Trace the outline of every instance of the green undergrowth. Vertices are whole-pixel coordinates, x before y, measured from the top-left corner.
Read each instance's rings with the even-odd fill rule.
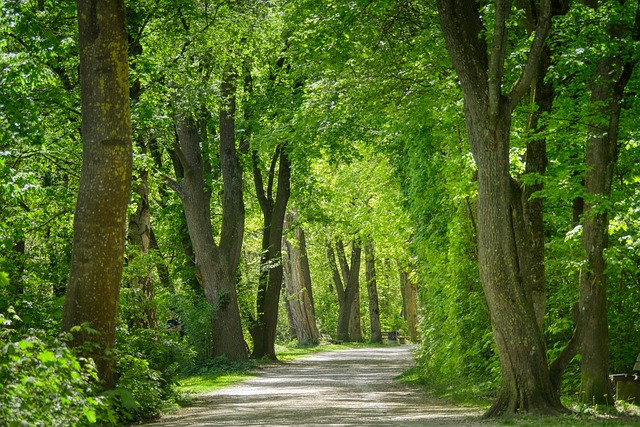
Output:
[[[640,426],[640,407],[620,402],[614,407],[597,406],[581,404],[574,399],[565,398],[562,403],[574,413],[571,414],[551,417],[525,414],[490,420],[482,420],[478,425],[531,427],[540,426]],[[448,381],[442,381],[430,380],[424,376],[424,371],[414,367],[404,372],[398,379],[402,382],[420,388],[427,394],[449,400],[456,405],[474,407],[481,411],[488,409],[492,403],[494,390],[492,383],[470,382],[463,379],[452,379]]]
[[[418,367],[414,367],[405,371],[399,378],[400,382],[421,388],[430,395],[448,399],[458,405],[487,409],[491,405],[494,394],[494,389],[492,383],[488,382],[469,382],[462,379],[454,378],[445,381],[441,380],[430,379],[424,376],[424,371]]]

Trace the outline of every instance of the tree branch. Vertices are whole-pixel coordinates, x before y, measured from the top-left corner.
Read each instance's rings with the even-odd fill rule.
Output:
[[[254,179],[254,183],[256,191],[257,198],[259,202],[262,211],[265,216],[271,209],[271,204],[270,204],[264,189],[264,185],[262,173],[259,166],[259,161],[258,157],[257,150],[252,150],[252,166]]]
[[[269,171],[268,172],[268,178],[267,197],[270,203],[273,203],[273,187],[275,176],[276,164],[280,156],[281,148],[280,143],[276,148],[276,149],[272,158]]]
[[[499,112],[500,106],[501,92],[504,70],[504,65],[508,30],[507,32],[506,23],[510,13],[511,5],[511,0],[498,0],[496,3],[496,10],[494,28],[494,32],[489,61],[488,78],[489,100],[489,118],[492,124],[496,122]]]
[[[526,93],[537,74],[545,45],[551,26],[551,0],[541,0],[540,8],[540,12],[534,38],[531,45],[527,61],[525,68],[517,82],[514,85],[509,94],[509,106],[511,113]]]
[[[161,175],[166,182],[168,186],[172,189],[182,198],[186,195],[180,183],[173,179],[169,176],[163,173]]]

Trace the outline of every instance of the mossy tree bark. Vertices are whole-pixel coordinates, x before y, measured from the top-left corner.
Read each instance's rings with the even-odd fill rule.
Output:
[[[293,239],[285,238],[284,243],[286,250],[283,257],[286,306],[291,329],[298,342],[302,344],[316,341],[321,337],[317,328],[312,300],[310,271],[306,251],[306,244],[303,229],[297,225],[299,215],[294,207],[287,215],[285,221],[285,228],[292,232]]]
[[[125,7],[123,1],[88,0],[78,2],[78,17],[82,114],[83,162],[74,220],[74,233],[71,266],[62,322],[62,331],[70,331],[75,326],[87,323],[97,334],[89,334],[83,330],[74,335],[74,345],[91,342],[96,344],[93,354],[101,381],[108,390],[114,386],[114,363],[111,350],[114,346],[116,314],[122,275],[127,206],[129,201],[132,166],[131,132]]]
[[[464,95],[464,108],[468,136],[478,172],[478,200],[477,215],[479,271],[491,319],[492,328],[500,360],[502,376],[500,391],[487,416],[528,412],[551,414],[563,411],[559,397],[552,385],[547,364],[546,347],[535,309],[533,290],[522,280],[512,206],[513,192],[509,158],[511,119],[512,112],[530,86],[538,71],[542,53],[551,23],[551,0],[542,0],[534,38],[522,74],[509,92],[505,94],[503,86],[504,67],[507,48],[507,22],[513,4],[508,0],[496,0],[491,44],[489,48],[484,35],[486,31],[476,2],[463,0],[438,0],[438,11],[445,40]]]
[[[591,115],[588,120],[585,163],[586,169],[584,184],[585,195],[582,242],[585,253],[585,264],[580,273],[579,323],[586,332],[582,334],[582,356],[581,363],[582,399],[588,403],[611,403],[612,390],[609,378],[609,341],[607,311],[607,291],[604,250],[608,245],[608,200],[610,196],[614,169],[618,154],[619,121],[625,88],[631,77],[636,61],[627,59],[618,54],[611,54],[596,62],[593,77],[589,83]],[[606,32],[610,40],[640,40],[640,2],[637,3],[634,29],[625,29],[620,22],[609,23]],[[583,0],[587,6],[597,10],[601,2],[597,0]]]
[[[348,342],[354,340],[350,334],[350,324],[352,316],[352,311],[357,292],[359,292],[359,275],[362,247],[356,238],[352,243],[351,258],[351,265],[347,262],[343,243],[339,239],[336,244],[340,266],[339,272],[334,251],[332,244],[328,246],[327,255],[330,267],[332,271],[334,283],[338,294],[339,308],[336,339]]]

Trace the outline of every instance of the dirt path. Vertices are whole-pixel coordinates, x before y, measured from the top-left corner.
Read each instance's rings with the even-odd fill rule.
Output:
[[[257,377],[217,391],[199,396],[192,406],[148,425],[155,426],[286,426],[315,425],[348,426],[441,426],[485,424],[477,420],[479,413],[472,409],[453,406],[440,399],[429,397],[419,390],[395,381],[396,377],[413,364],[409,346],[391,346],[384,348],[350,349],[317,354],[303,359],[268,368]]]

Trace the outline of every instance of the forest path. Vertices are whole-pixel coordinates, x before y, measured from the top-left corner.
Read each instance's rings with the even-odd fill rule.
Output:
[[[396,346],[341,350],[321,353],[294,361],[268,367],[258,376],[233,386],[198,396],[193,405],[149,424],[155,426],[287,426],[313,425],[334,426],[415,426],[488,425],[478,420],[479,412],[473,409],[454,406],[444,400],[428,396],[421,390],[398,382],[394,379],[414,363],[410,346]]]

